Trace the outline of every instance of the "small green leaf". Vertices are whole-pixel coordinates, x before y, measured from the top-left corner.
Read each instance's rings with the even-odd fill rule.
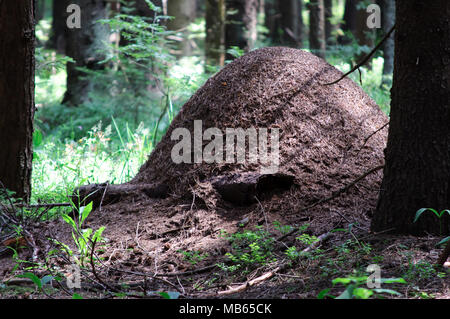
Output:
[[[440,216],[441,218],[446,211],[450,216],[450,210],[446,209],[442,211],[441,211]]]
[[[62,214],[61,217],[62,215],[63,220],[67,223],[72,226],[73,229],[77,229],[77,226],[75,222],[70,216],[66,214]]]
[[[328,296],[330,297],[333,297],[330,295],[328,295],[328,293],[331,289],[329,288],[327,288],[319,292],[318,296],[317,294],[317,299],[323,299]]]
[[[80,208],[80,214],[79,212],[80,220],[81,225],[84,221],[89,215],[92,210],[93,206],[93,202],[90,202],[89,204]]]
[[[380,281],[382,283],[388,283],[386,284],[392,283],[396,283],[404,284],[408,283],[404,280],[406,279],[400,278],[381,278]]]
[[[43,286],[50,283],[54,278],[54,277],[50,275],[48,275],[44,276],[41,280],[41,283]]]
[[[31,280],[38,288],[40,291],[42,288],[42,283],[40,278],[34,274],[30,272],[29,272],[22,274],[15,277],[22,278],[27,278]]]
[[[83,299],[83,298],[80,294],[76,293],[75,292],[72,296],[72,299]]]
[[[421,208],[423,209],[419,209],[416,213],[413,223],[415,223],[419,218],[425,211],[429,210],[438,215],[437,211],[431,208]]]
[[[170,295],[166,292],[158,292],[159,295],[165,299],[170,299]]]
[[[172,292],[168,291],[170,292],[159,292],[157,293],[165,299],[178,299],[178,298],[180,295],[180,293],[176,292]]]
[[[353,292],[355,288],[355,285],[349,285],[343,293],[337,297],[335,298],[338,299],[352,299],[353,295]]]
[[[353,294],[356,298],[361,299],[369,299],[374,293],[372,290],[364,288],[356,288],[353,290]]]
[[[92,238],[93,243],[94,242],[98,242],[100,239],[102,234],[105,229],[105,226],[100,227],[98,230],[96,230]]]
[[[353,281],[351,278],[337,278],[332,280],[333,285],[337,284],[338,283],[344,284],[344,285],[348,284]]]
[[[379,288],[381,289],[374,289],[374,292],[379,293],[385,293],[393,295],[398,295],[398,296],[402,295],[398,292],[390,289],[383,289]]]
[[[443,239],[438,243],[437,242],[436,246],[439,246],[446,243],[450,241],[450,236],[448,237],[447,237]]]

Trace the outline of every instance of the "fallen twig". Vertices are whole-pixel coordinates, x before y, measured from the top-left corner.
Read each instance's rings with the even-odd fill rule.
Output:
[[[332,193],[332,195],[327,198],[320,200],[317,202],[309,206],[303,208],[298,211],[302,212],[310,209],[316,207],[316,206],[324,203],[334,199],[340,195],[341,194],[346,192],[353,186],[371,174],[379,170],[384,168],[384,165],[380,165],[376,167],[369,170],[344,187]]]
[[[363,65],[369,61],[370,59],[383,44],[391,35],[393,31],[394,31],[396,26],[394,25],[390,30],[378,44],[369,54],[365,56],[363,60],[356,65],[349,71],[343,75],[337,80],[330,83],[322,84],[326,86],[327,86],[335,84],[339,82],[349,75],[350,74],[357,70]]]
[[[363,144],[355,156],[355,157],[358,156],[358,155],[365,146],[370,138],[374,136],[374,135],[382,130],[387,126],[389,125],[389,122],[388,122],[381,127],[372,133],[365,139]]]
[[[249,287],[256,285],[272,277],[280,270],[281,270],[282,266],[280,266],[260,276],[241,285],[237,287],[229,289],[230,290],[222,291],[218,292],[218,295],[227,295],[236,293],[241,292],[245,290]]]

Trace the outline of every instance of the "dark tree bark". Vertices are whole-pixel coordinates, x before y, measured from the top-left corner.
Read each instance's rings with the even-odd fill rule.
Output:
[[[50,38],[47,44],[48,47],[55,50],[61,54],[65,54],[66,46],[66,22],[68,15],[66,11],[68,6],[70,2],[67,0],[53,0],[52,9],[52,25]]]
[[[383,84],[390,85],[391,83],[390,79],[394,69],[394,50],[395,44],[394,37],[389,37],[386,41],[383,47],[384,62],[383,71]],[[395,22],[395,0],[381,0],[382,23],[382,27],[384,32],[386,33],[394,26]]]
[[[181,41],[179,43],[176,54],[178,56],[188,56],[192,54],[193,47],[191,43],[188,38],[189,34],[187,27],[195,20],[196,14],[196,0],[168,0],[167,5],[167,15],[174,17],[173,19],[168,21],[167,24],[168,30],[176,31],[177,33],[181,35]]]
[[[259,0],[226,0],[226,8],[227,12],[225,32],[225,47],[227,49],[233,46],[237,46],[247,52],[253,48],[257,38],[257,28],[258,4]],[[227,54],[227,59],[233,59],[232,55]]]
[[[332,36],[333,28],[332,22],[331,20],[333,16],[333,4],[332,0],[324,0],[324,4],[325,24],[325,34],[326,44],[329,45],[333,45],[335,42]]]
[[[31,193],[32,147],[34,108],[34,76],[35,62],[34,58],[35,38],[34,1],[0,1],[0,135],[0,179],[7,189],[15,192],[15,197],[22,198],[28,202]]]
[[[281,44],[281,25],[280,27],[281,15],[280,8],[278,0],[265,0],[264,7],[264,24],[268,31],[268,37],[274,45]]]
[[[374,46],[375,34],[376,29],[372,29],[368,27],[367,22],[369,15],[367,12],[367,6],[363,4],[374,3],[374,0],[369,1],[365,0],[357,0],[356,3],[355,29],[353,32],[357,42],[360,47],[365,46],[370,50]],[[362,60],[366,55],[368,53],[363,53],[356,56],[355,59],[358,62]],[[369,67],[371,66],[370,62],[365,66]]]
[[[440,210],[450,208],[450,107],[450,27],[448,18],[450,14],[450,2],[446,0],[427,1],[415,0],[396,0],[395,60],[389,134],[386,152],[386,162],[379,200],[372,222],[372,231],[379,231],[394,228],[396,233],[401,233],[417,235],[426,233],[440,234],[439,220],[432,214],[423,214],[417,223],[412,223],[417,209],[428,207]],[[450,232],[450,219],[447,214],[442,219],[442,234]]]
[[[101,70],[105,66],[98,63],[106,58],[108,48],[107,43],[109,40],[109,27],[96,21],[107,18],[107,13],[105,1],[100,0],[72,0],[72,2],[78,4],[81,9],[81,28],[66,29],[67,31],[66,54],[75,60],[76,63],[67,63],[67,89],[63,100],[63,104],[77,106],[89,100],[89,94],[93,88],[93,82],[85,74],[77,68],[81,67],[85,67],[91,70]]]
[[[282,44],[293,47],[301,47],[303,42],[303,19],[301,14],[302,10],[302,1],[298,0],[278,0],[278,5],[280,9],[281,16],[281,20],[280,22],[282,30]]]
[[[43,19],[44,17],[46,5],[46,1],[44,0],[36,0],[35,4],[36,6],[36,10],[35,8],[36,13],[35,14],[35,18],[36,24],[40,22],[39,21]]]
[[[358,0],[345,0],[345,8],[343,20],[342,30],[345,32],[350,32],[353,34],[356,28],[356,5]],[[341,40],[345,43],[348,41],[346,37],[343,37]]]
[[[223,66],[225,59],[224,45],[225,43],[225,19],[226,13],[225,0],[206,0],[205,18],[206,22],[205,56],[206,60],[206,65]]]
[[[303,0],[266,0],[264,4],[265,8],[264,12],[265,16],[264,24],[268,30],[268,36],[273,44],[294,47],[303,47],[304,24],[302,16],[303,4]]]
[[[313,53],[321,58],[325,58],[326,49],[325,28],[324,0],[310,0],[309,6],[310,14],[310,29],[309,34],[310,48]]]

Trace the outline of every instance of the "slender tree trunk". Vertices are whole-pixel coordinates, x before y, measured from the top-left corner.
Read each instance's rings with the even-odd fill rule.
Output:
[[[321,58],[325,58],[326,48],[325,31],[325,27],[324,0],[310,0],[309,8],[310,12],[310,29],[309,34],[310,48],[313,53]]]
[[[394,37],[389,37],[386,41],[383,47],[384,57],[383,75],[383,79],[382,83],[387,85],[391,85],[391,77],[393,73],[394,67],[394,50],[395,44]],[[382,0],[382,26],[385,33],[386,33],[394,26],[395,22],[395,0]]]
[[[225,47],[227,49],[233,46],[237,46],[247,52],[253,48],[257,38],[257,30],[258,0],[226,0],[226,8],[227,12],[225,32]],[[233,56],[227,54],[227,59],[233,59]]]
[[[206,10],[205,12],[206,28],[205,51],[206,65],[223,66],[225,59],[224,45],[225,43],[225,19],[226,13],[225,0],[206,0]]]
[[[36,0],[35,5],[36,3],[36,12],[35,17],[36,25],[41,20],[44,18],[46,6],[46,1],[44,0]]]
[[[333,27],[331,19],[332,19],[333,15],[333,4],[332,0],[324,0],[325,20],[325,34],[326,44],[329,45],[333,45],[335,42],[333,38],[332,37]]]
[[[282,32],[280,22],[281,24],[281,18],[282,16],[280,10],[279,0],[265,0],[264,7],[264,13],[265,17],[264,24],[268,31],[268,38],[270,38],[271,42],[276,45],[281,44],[281,36]]]
[[[170,17],[171,16],[175,18],[167,22],[167,26],[169,30],[176,31],[181,37],[178,47],[175,53],[178,57],[184,56],[188,56],[192,54],[193,47],[191,43],[188,38],[189,34],[187,27],[195,20],[196,14],[196,0],[168,0],[167,13]]]
[[[450,26],[448,18],[450,14],[450,2],[446,0],[425,1],[419,0],[396,0],[395,59],[389,134],[386,152],[386,162],[379,200],[372,222],[372,231],[380,231],[395,227],[395,232],[415,235],[427,233],[442,235],[450,232],[450,217],[446,214],[440,221],[432,214],[423,214],[417,223],[412,223],[416,212],[419,208],[432,208],[439,210],[450,208],[450,52]]]
[[[52,5],[52,25],[50,38],[47,44],[48,47],[55,50],[61,54],[65,54],[66,44],[66,22],[68,15],[66,11],[69,4],[69,0],[53,0]]]
[[[342,30],[346,33],[354,34],[356,29],[356,17],[357,13],[356,6],[358,0],[345,0],[345,8],[342,27]],[[339,38],[339,43],[342,44],[348,44],[352,41],[348,35],[343,36]]]
[[[296,0],[279,0],[278,5],[280,9],[281,16],[282,40],[282,44],[293,47],[301,47],[303,40],[303,21],[301,13],[302,11],[302,1]]]
[[[77,68],[81,67],[85,67],[91,70],[100,70],[104,68],[104,65],[98,63],[107,57],[109,34],[109,27],[96,21],[107,18],[106,2],[99,0],[71,0],[80,6],[81,10],[81,28],[67,29],[66,54],[74,59],[76,62],[67,64],[67,89],[63,100],[63,104],[77,106],[86,102],[89,100],[89,95],[93,88],[93,81]]]
[[[361,47],[365,46],[368,52],[355,56],[356,63],[362,60],[374,45],[374,40],[376,35],[375,30],[368,27],[367,22],[369,15],[367,12],[367,6],[363,4],[373,3],[376,1],[370,0],[372,1],[362,0],[357,0],[356,9],[356,17],[354,35],[359,46]],[[366,66],[371,67],[370,61]]]
[[[0,1],[0,135],[0,181],[10,190],[15,192],[15,196],[28,202],[31,194],[31,181],[32,159],[33,155],[32,146],[34,107],[34,78],[35,62],[34,58],[35,40],[34,1]]]

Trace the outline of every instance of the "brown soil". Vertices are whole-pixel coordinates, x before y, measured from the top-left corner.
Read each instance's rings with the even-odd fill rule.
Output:
[[[367,171],[383,163],[387,129],[370,136],[389,120],[374,102],[353,80],[345,79],[332,86],[322,85],[340,77],[342,73],[321,59],[304,51],[285,48],[264,48],[250,53],[235,61],[211,78],[184,106],[137,176],[126,187],[136,184],[138,190],[125,192],[118,202],[105,203],[88,218],[88,226],[95,229],[105,225],[106,247],[101,256],[105,258],[105,264],[119,269],[136,272],[168,274],[165,279],[169,280],[190,297],[218,297],[217,292],[225,290],[232,280],[244,281],[267,271],[271,266],[259,268],[242,277],[222,273],[217,268],[177,278],[174,274],[199,269],[225,260],[225,253],[231,251],[229,242],[220,236],[222,230],[232,234],[242,228],[251,229],[258,225],[275,233],[273,222],[277,221],[284,225],[297,225],[310,224],[307,234],[318,236],[337,228],[347,228],[354,223],[353,233],[360,238],[368,236],[371,216],[376,204],[382,173],[378,170],[335,199],[308,210],[301,209],[329,196]],[[270,180],[264,192],[256,192],[254,200],[241,202],[237,205],[232,200],[223,198],[217,185],[239,186],[237,193],[241,192],[242,179],[259,187],[260,164],[174,164],[170,157],[172,148],[177,142],[170,139],[173,129],[181,127],[188,128],[192,133],[194,120],[203,120],[203,128],[216,127],[224,132],[226,128],[280,128],[280,177],[294,179],[279,187],[269,187],[278,184]],[[323,265],[311,263],[307,267],[298,265],[262,284],[236,295],[244,298],[298,297],[315,298],[320,290],[331,286],[332,275],[322,277]],[[396,247],[398,242],[407,243],[413,251],[420,242],[430,251],[436,238],[416,239],[416,238],[371,237],[374,253],[383,256],[387,272],[383,276],[398,275],[405,260]],[[44,228],[66,244],[72,242],[70,229],[59,220]],[[143,280],[136,274],[105,270],[100,272],[109,283]],[[334,246],[353,238],[348,232],[337,232],[323,246],[323,250],[331,249],[331,259]],[[143,185],[164,185],[168,196],[155,196],[141,191]],[[188,262],[180,251],[208,253],[207,257],[194,265]],[[150,280],[151,290],[175,290],[165,282]],[[448,285],[436,282],[441,297],[448,296]],[[286,245],[295,245],[295,235],[282,239]],[[276,252],[283,259],[285,248],[282,244]],[[369,264],[371,260],[353,260],[354,266],[364,263]],[[208,286],[204,282],[216,277],[216,284]],[[352,273],[350,268],[339,275]],[[433,255],[429,260],[438,258]]]

